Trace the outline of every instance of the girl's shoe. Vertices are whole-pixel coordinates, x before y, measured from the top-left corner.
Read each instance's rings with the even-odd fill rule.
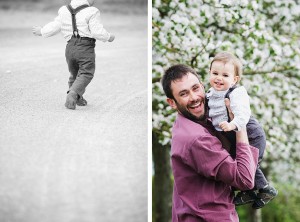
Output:
[[[80,106],[86,106],[87,105],[87,101],[81,96],[77,96],[79,97],[77,101],[76,102],[77,105]]]
[[[78,99],[78,94],[74,91],[70,90],[72,91],[69,91],[66,99],[65,106],[65,107],[69,109],[73,109],[73,111],[76,107],[76,103]]]
[[[268,203],[274,198],[278,195],[278,191],[273,187],[269,185],[268,186],[268,187],[259,190],[257,197],[258,199],[253,203],[252,208],[257,209],[264,207],[267,203]]]
[[[253,203],[257,198],[257,196],[255,192],[256,191],[250,190],[246,191],[241,191],[235,196],[234,200],[234,204],[237,206],[243,205],[246,204]]]

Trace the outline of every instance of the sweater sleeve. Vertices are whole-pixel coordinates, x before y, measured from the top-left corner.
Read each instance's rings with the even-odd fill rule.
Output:
[[[101,22],[100,11],[97,9],[95,9],[93,15],[90,17],[89,22],[89,27],[92,37],[98,40],[105,42],[110,38],[110,33],[104,28],[102,23]]]
[[[243,86],[241,86],[232,91],[230,95],[230,106],[234,115],[234,119],[230,122],[232,123],[236,126],[238,131],[239,131],[243,128],[245,128],[250,118],[251,114],[250,103],[248,94],[246,90]]]
[[[236,159],[234,160],[229,154],[222,146],[220,141],[213,136],[198,137],[194,142],[189,148],[186,154],[186,158],[187,164],[191,166],[199,174],[212,179],[223,182],[231,186],[237,187],[238,189],[245,190],[252,189],[254,185],[254,178],[257,164],[258,160],[258,149],[255,148],[243,143],[237,143],[236,154]]]
[[[60,12],[62,9],[61,7],[58,12],[58,16],[53,20],[55,21],[49,22],[49,23],[42,27],[41,32],[42,36],[45,38],[53,36],[59,33],[61,30],[62,21],[61,20]]]

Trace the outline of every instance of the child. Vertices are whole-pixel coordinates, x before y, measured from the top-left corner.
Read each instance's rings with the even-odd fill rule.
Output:
[[[255,176],[255,187],[257,190],[242,191],[237,194],[234,200],[235,205],[241,205],[249,203],[253,203],[252,207],[257,209],[262,207],[275,197],[279,192],[269,184],[259,166],[262,159],[266,144],[265,134],[262,128],[256,120],[251,115],[249,100],[249,97],[246,90],[243,86],[237,86],[237,83],[240,81],[242,73],[242,64],[235,56],[227,52],[221,52],[216,55],[210,65],[210,83],[211,87],[206,95],[208,103],[208,114],[212,121],[212,123],[217,131],[223,131],[222,133],[228,138],[233,146],[235,146],[235,130],[239,131],[242,128],[247,128],[247,131],[250,145],[251,145],[259,149],[259,162]],[[234,117],[230,122],[224,100],[226,98],[230,98],[230,106],[234,116]],[[230,153],[235,159],[235,147],[231,147]]]
[[[95,69],[95,51],[94,51],[96,39],[105,42],[107,41],[112,42],[115,37],[104,29],[100,19],[100,11],[96,8],[91,6],[94,4],[94,0],[72,0],[70,5],[61,7],[58,11],[58,16],[51,22],[42,27],[33,27],[32,31],[34,35],[46,37],[49,37],[61,32],[68,43],[67,44],[65,54],[70,74],[68,85],[69,83],[69,88],[65,104],[66,108],[72,109],[76,109],[76,104],[80,106],[86,106],[87,102],[83,97],[83,95],[87,86],[91,81],[94,75]]]

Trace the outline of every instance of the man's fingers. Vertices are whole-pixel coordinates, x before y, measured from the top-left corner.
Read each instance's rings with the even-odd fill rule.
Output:
[[[224,99],[225,103],[225,104],[227,108],[229,115],[230,120],[231,120],[235,117],[234,116],[231,110],[230,104],[230,100],[227,98]]]

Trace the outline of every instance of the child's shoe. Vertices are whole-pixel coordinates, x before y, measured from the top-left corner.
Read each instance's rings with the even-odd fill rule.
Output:
[[[246,191],[241,191],[235,196],[234,201],[233,201],[236,206],[238,206],[246,204],[253,203],[257,198],[257,196],[255,192],[256,191],[250,190]]]
[[[69,91],[66,99],[65,107],[69,109],[73,109],[73,111],[76,107],[76,103],[78,99],[78,94],[74,91]]]
[[[77,105],[80,106],[86,106],[87,105],[87,101],[81,96],[77,96],[79,97],[77,101],[76,102]]]
[[[258,209],[263,207],[268,203],[274,198],[278,195],[278,191],[273,187],[269,185],[266,188],[260,189],[257,195],[258,200],[257,198],[251,208]]]

